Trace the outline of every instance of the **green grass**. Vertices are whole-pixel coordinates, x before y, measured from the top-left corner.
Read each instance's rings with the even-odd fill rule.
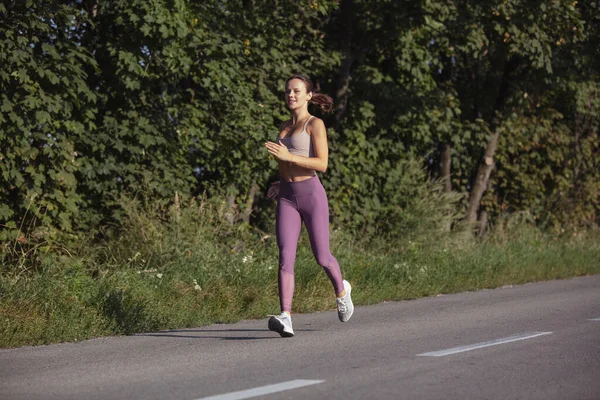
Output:
[[[147,210],[132,209],[122,229],[101,243],[81,241],[67,251],[24,253],[18,265],[4,262],[0,279],[0,347],[11,347],[80,340],[107,335],[124,334],[232,322],[242,319],[263,318],[267,315],[279,312],[277,293],[277,248],[274,237],[242,225],[236,226],[227,224],[221,209],[202,210],[198,209],[179,210],[167,220],[157,217]],[[331,248],[341,266],[345,278],[353,284],[353,299],[357,305],[362,305],[531,282],[600,273],[600,234],[594,229],[577,235],[549,236],[525,224],[492,234],[483,242],[464,234],[438,233],[409,239],[395,238],[369,240],[338,230],[332,231]],[[323,271],[314,261],[305,232],[300,240],[296,268],[296,289],[293,312],[300,313],[335,309],[333,290]]]

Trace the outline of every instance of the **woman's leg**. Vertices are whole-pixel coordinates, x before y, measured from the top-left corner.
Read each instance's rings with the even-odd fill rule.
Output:
[[[294,290],[294,266],[298,241],[301,228],[302,220],[294,202],[284,198],[280,198],[277,205],[276,224],[276,230],[277,242],[279,249],[279,271],[278,275],[280,304],[282,312],[286,312],[291,313]]]
[[[340,266],[335,258],[330,252],[329,235],[329,213],[327,196],[323,187],[318,178],[312,178],[313,186],[311,193],[297,198],[299,208],[308,233],[313,253],[318,264],[322,266],[334,287],[336,295],[343,292],[344,288]]]

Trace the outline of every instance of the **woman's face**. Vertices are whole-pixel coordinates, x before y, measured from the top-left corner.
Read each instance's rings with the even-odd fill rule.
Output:
[[[287,105],[290,110],[294,110],[309,106],[308,105],[308,101],[312,98],[312,93],[307,93],[306,85],[302,80],[298,79],[291,79],[286,85],[285,96],[285,100]]]

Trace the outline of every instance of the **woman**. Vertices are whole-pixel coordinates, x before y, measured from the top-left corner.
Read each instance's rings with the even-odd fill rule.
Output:
[[[294,266],[298,241],[303,221],[309,236],[311,247],[317,263],[323,267],[335,289],[339,320],[343,322],[349,321],[354,309],[351,297],[351,285],[343,279],[338,262],[331,254],[329,246],[329,214],[327,196],[315,171],[325,172],[328,165],[328,146],[325,126],[322,120],[311,115],[307,109],[310,101],[325,112],[331,112],[334,103],[329,96],[313,92],[313,84],[306,76],[294,75],[286,81],[285,99],[292,118],[283,124],[276,142],[266,142],[265,146],[268,152],[278,159],[280,180],[271,185],[266,196],[270,198],[278,198],[276,217],[276,233],[279,250],[279,291],[281,314],[270,318],[268,325],[269,329],[278,333],[283,337],[294,337],[291,318],[292,299],[294,292]]]

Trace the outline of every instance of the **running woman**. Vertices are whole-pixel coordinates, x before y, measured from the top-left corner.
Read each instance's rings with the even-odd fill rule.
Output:
[[[353,314],[354,308],[351,298],[351,286],[348,281],[343,280],[339,264],[330,251],[329,242],[329,213],[327,196],[316,172],[325,172],[328,165],[328,145],[325,125],[322,120],[311,115],[308,110],[309,101],[325,112],[330,112],[334,105],[330,96],[313,92],[313,85],[308,77],[301,75],[294,75],[286,81],[285,92],[285,100],[292,117],[282,125],[276,142],[265,142],[266,151],[278,159],[280,180],[269,187],[266,197],[278,199],[276,215],[276,234],[279,251],[279,270],[278,277],[281,314],[270,318],[268,324],[269,329],[278,333],[283,337],[294,337],[291,315],[294,286],[294,266],[298,241],[303,221],[309,236],[312,251],[318,264],[323,267],[335,290],[339,320],[343,322],[348,321]]]

